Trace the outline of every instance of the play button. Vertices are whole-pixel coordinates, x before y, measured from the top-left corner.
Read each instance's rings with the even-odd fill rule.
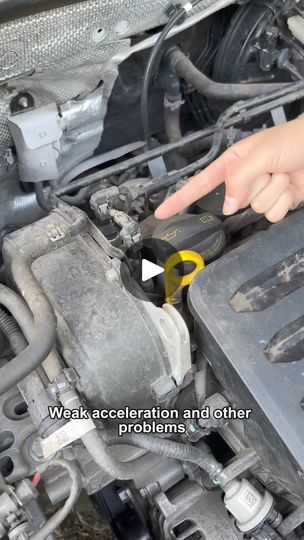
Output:
[[[167,241],[157,238],[145,238],[140,243],[132,245],[130,249],[126,252],[125,258],[121,261],[120,270],[121,279],[125,287],[132,295],[141,300],[151,301],[160,307],[164,302],[175,305],[181,303],[182,299],[183,289],[189,286],[196,273],[204,267],[204,262],[199,254],[190,250],[185,250],[177,251],[174,246]]]
[[[125,257],[122,261],[120,267],[120,274],[123,285],[133,296],[141,300],[148,301],[152,301],[160,306],[166,301],[166,271],[165,264],[168,258],[174,255],[181,270],[182,270],[183,264],[178,252],[171,244],[160,239],[155,240],[153,237],[149,237],[134,245],[126,252]],[[174,288],[178,288],[178,283]],[[161,252],[161,257],[158,256]]]
[[[189,285],[188,276],[191,277],[193,272],[197,266],[196,258],[200,256],[190,251],[179,251],[167,241],[157,238],[145,238],[140,243],[132,245],[130,249],[126,252],[125,257],[121,262],[120,269],[121,279],[126,289],[135,297],[141,300],[153,302],[160,307],[164,302],[174,304],[181,303],[183,287]]]
[[[163,273],[164,273],[164,268],[146,259],[142,259],[142,274],[141,276],[142,282],[145,282]]]

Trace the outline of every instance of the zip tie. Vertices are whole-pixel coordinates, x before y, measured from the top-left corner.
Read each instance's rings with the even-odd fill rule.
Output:
[[[170,109],[172,111],[179,109],[185,102],[185,100],[181,97],[178,99],[174,101],[169,100],[168,98],[164,97],[164,106],[166,109]]]

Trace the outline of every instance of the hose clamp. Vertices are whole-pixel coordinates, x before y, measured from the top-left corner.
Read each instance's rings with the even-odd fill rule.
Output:
[[[193,6],[191,2],[187,2],[187,3],[183,5],[183,7],[184,11],[188,14],[193,10]]]
[[[76,372],[73,368],[67,368],[61,372],[49,386],[50,391],[53,397],[58,401],[61,394],[70,390],[77,388],[79,383],[79,378]]]
[[[185,101],[180,94],[180,96],[179,98],[175,100],[170,100],[165,94],[164,99],[164,108],[169,109],[172,111],[178,110],[185,102]]]

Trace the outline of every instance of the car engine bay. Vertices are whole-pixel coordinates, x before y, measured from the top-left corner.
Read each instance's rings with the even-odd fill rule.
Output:
[[[304,115],[304,3],[296,0],[203,0],[177,4],[164,0],[62,0],[5,0],[0,3],[0,236],[1,240],[0,329],[0,538],[49,540],[74,507],[82,489],[86,491],[96,509],[106,518],[118,540],[215,540],[304,538],[304,314],[304,252],[302,204],[276,225],[248,207],[229,217],[223,215],[224,184],[171,219],[158,221],[153,214],[159,205],[238,140]],[[51,517],[46,517],[41,502],[43,490],[54,509]]]

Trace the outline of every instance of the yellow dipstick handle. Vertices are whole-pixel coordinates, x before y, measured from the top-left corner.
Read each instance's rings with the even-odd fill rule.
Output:
[[[203,258],[196,252],[189,250],[184,250],[172,254],[167,260],[164,267],[165,271],[165,282],[166,302],[170,304],[176,304],[180,302],[183,288],[190,285],[192,281],[199,271],[205,268],[205,263]],[[189,262],[195,264],[194,270],[184,276],[175,275],[174,270],[181,262],[185,263]]]

